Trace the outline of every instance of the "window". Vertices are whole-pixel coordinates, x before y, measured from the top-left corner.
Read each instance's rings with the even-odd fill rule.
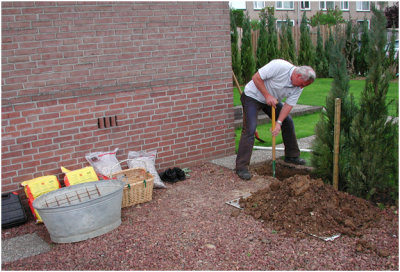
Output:
[[[286,20],[278,20],[277,19],[276,24],[277,29],[281,29],[282,25],[282,24],[286,23]],[[293,26],[295,25],[295,21],[294,20],[290,20],[290,25]]]
[[[229,6],[234,9],[241,10],[246,10],[246,1],[229,1]]]
[[[294,8],[294,1],[276,1],[276,9],[283,10],[293,10]]]
[[[370,5],[369,1],[357,1],[356,4],[356,10],[359,11],[370,11]]]
[[[364,20],[357,20],[358,31],[358,35],[357,36],[360,42],[359,43],[359,47],[361,44],[361,39],[363,32],[363,28]],[[368,29],[370,29],[370,20],[366,20],[367,22]]]
[[[263,1],[255,1],[254,0],[253,5],[254,10],[259,10],[264,8],[265,6],[265,2]]]
[[[357,25],[358,25],[360,30],[362,30],[363,28],[362,29],[364,21],[365,20],[357,20]],[[370,28],[370,20],[367,20],[368,28],[369,30]],[[362,31],[358,31],[360,32]]]
[[[304,10],[311,10],[310,3],[310,1],[301,1],[301,9]]]
[[[320,10],[335,9],[334,1],[320,1]]]
[[[340,4],[340,9],[344,11],[349,11],[349,2],[347,1],[341,1]]]

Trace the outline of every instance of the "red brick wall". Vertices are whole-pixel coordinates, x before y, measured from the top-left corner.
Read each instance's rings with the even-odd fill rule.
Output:
[[[119,148],[118,159],[123,160],[131,150],[158,149],[157,167],[160,171],[173,166],[186,167],[202,161],[233,154],[234,150],[233,108],[231,70],[229,12],[228,2],[23,2],[2,2],[2,192],[18,189],[22,181],[45,175],[55,174],[61,176],[60,166],[77,169],[88,165],[84,157],[85,153]],[[98,118],[116,117],[118,126],[98,129]]]

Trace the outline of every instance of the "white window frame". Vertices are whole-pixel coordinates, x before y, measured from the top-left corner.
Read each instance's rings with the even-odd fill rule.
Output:
[[[345,11],[349,11],[349,1],[340,1],[340,10]]]
[[[333,8],[329,8],[330,9],[335,9],[335,3],[334,1],[319,1],[320,10],[325,10],[329,9],[327,8],[327,3],[330,2],[328,3],[333,3]]]
[[[239,1],[235,0],[237,1],[229,1],[229,4],[230,8],[233,8],[237,10],[246,10],[246,1]]]
[[[294,1],[276,1],[276,10],[294,10]],[[288,8],[287,5],[284,4],[288,4],[289,6]]]
[[[261,10],[261,9],[265,8],[265,1],[253,1],[253,10]]]
[[[356,1],[356,11],[361,12],[369,12],[370,10],[370,1]],[[368,9],[364,9],[363,4],[367,4],[366,3],[368,4]]]
[[[276,20],[276,25],[277,29],[280,29],[281,28],[281,24],[284,22],[286,22],[286,20]],[[290,20],[291,25],[294,26],[295,26],[295,20]]]
[[[311,1],[300,1],[300,9],[303,10],[311,10]],[[306,7],[306,4],[308,4],[308,7]]]

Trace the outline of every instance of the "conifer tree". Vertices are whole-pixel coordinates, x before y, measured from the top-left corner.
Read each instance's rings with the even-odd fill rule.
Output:
[[[317,32],[317,44],[315,58],[315,66],[316,74],[320,77],[327,77],[329,73],[328,70],[328,63],[323,46],[323,42],[320,29],[320,25],[318,25]]]
[[[353,25],[352,21],[350,20],[347,22],[345,35],[346,39],[345,48],[344,47],[347,64],[347,68],[350,74],[354,74],[355,72],[354,65],[355,59],[355,55],[358,48],[357,42],[357,33],[358,35],[357,27]]]
[[[308,65],[312,67],[314,66],[314,50],[311,39],[310,32],[310,31],[307,25],[307,21],[306,12],[303,13],[301,24],[300,27],[300,46],[298,60],[298,64],[301,65]]]
[[[398,56],[398,52],[395,51],[395,46],[396,34],[395,30],[392,30],[392,33],[390,42],[386,52],[386,56],[387,56],[385,64],[388,70],[389,69],[390,70],[393,76],[395,76],[396,75],[398,71],[399,61]]]
[[[240,80],[241,82],[241,66],[240,53],[238,45],[238,34],[234,16],[233,11],[231,8],[230,13],[230,17],[231,37],[231,51],[232,65],[232,69],[236,76],[239,82]]]
[[[289,57],[288,61],[292,63],[293,64],[297,64],[297,61],[295,43],[293,36],[292,27],[291,21],[290,21],[288,17],[286,21],[287,29],[286,27],[287,33],[287,35],[286,35],[288,43],[288,49]]]
[[[349,162],[351,162],[346,170],[349,188],[347,189],[351,194],[376,201],[378,196],[382,193],[394,191],[396,198],[398,191],[398,126],[390,121],[388,121],[388,106],[386,102],[386,97],[389,86],[389,82],[391,78],[390,73],[384,66],[386,38],[386,19],[382,11],[377,10],[373,5],[372,9],[373,13],[371,20],[370,42],[371,44],[367,57],[367,61],[369,68],[369,73],[367,77],[365,87],[361,95],[359,112],[353,121],[350,136],[350,142],[351,152],[349,152]]]
[[[259,22],[260,27],[259,38],[258,37],[257,49],[256,56],[257,54],[256,67],[258,69],[268,63],[267,54],[267,46],[268,40],[266,26],[266,14],[264,8],[260,13],[260,24]]]
[[[329,31],[329,35],[328,39],[325,40],[324,51],[325,55],[325,59],[326,59],[328,63],[328,67],[330,67],[330,55],[332,48],[334,45],[334,39],[332,34],[332,30],[330,27]]]
[[[352,120],[357,111],[353,97],[349,95],[349,77],[347,73],[345,56],[342,53],[344,45],[343,40],[339,39],[337,43],[332,46],[330,56],[330,62],[329,73],[334,79],[329,93],[326,99],[326,106],[321,113],[320,119],[315,128],[316,139],[313,143],[313,151],[311,160],[315,173],[323,179],[327,183],[332,184],[334,137],[335,98],[341,98],[341,126],[340,153],[347,151],[347,140],[349,133]],[[346,188],[347,183],[343,170],[347,162],[341,158],[339,164],[339,189],[342,190]]]
[[[254,57],[253,53],[253,49],[251,40],[251,30],[250,19],[248,15],[249,14],[247,14],[243,21],[243,33],[241,49],[241,60],[242,76],[242,80],[244,80],[240,83],[246,83],[250,81],[256,70],[256,66]]]
[[[361,42],[359,50],[357,50],[356,57],[355,68],[357,73],[361,76],[365,76],[368,72],[368,68],[366,60],[369,48],[369,38],[368,21],[364,20],[362,27]]]
[[[274,12],[273,8],[269,9],[268,8],[267,23],[267,28],[268,32],[267,41],[267,63],[272,60],[278,58],[279,58],[278,45],[278,41],[276,27],[276,19],[274,16]]]
[[[282,23],[281,26],[279,33],[280,44],[279,45],[280,56],[281,58],[293,63],[290,59],[289,48],[289,40],[287,36],[288,35],[287,28],[288,26],[286,21]]]

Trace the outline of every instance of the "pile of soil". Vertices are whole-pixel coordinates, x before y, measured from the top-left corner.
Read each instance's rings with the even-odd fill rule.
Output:
[[[308,175],[296,175],[281,181],[277,180],[273,181],[269,187],[258,191],[248,198],[240,200],[240,204],[244,209],[245,213],[252,215],[255,219],[261,219],[267,224],[271,224],[276,231],[281,231],[291,236],[304,236],[308,234],[316,235],[322,237],[330,237],[336,234],[343,234],[351,236],[358,236],[362,235],[362,230],[373,226],[379,221],[379,209],[367,201],[336,190],[330,185],[326,184],[320,179],[313,179]]]
[[[287,178],[291,177],[297,174],[300,175],[308,175],[313,178],[317,178],[312,174],[312,167],[308,166],[290,164],[285,162],[281,159],[277,159],[276,162],[275,173],[275,177],[280,180],[283,180]],[[273,169],[272,164],[272,160],[268,160],[268,161],[255,164],[250,167],[251,171],[255,172],[257,175],[271,177],[273,176],[272,169]]]

